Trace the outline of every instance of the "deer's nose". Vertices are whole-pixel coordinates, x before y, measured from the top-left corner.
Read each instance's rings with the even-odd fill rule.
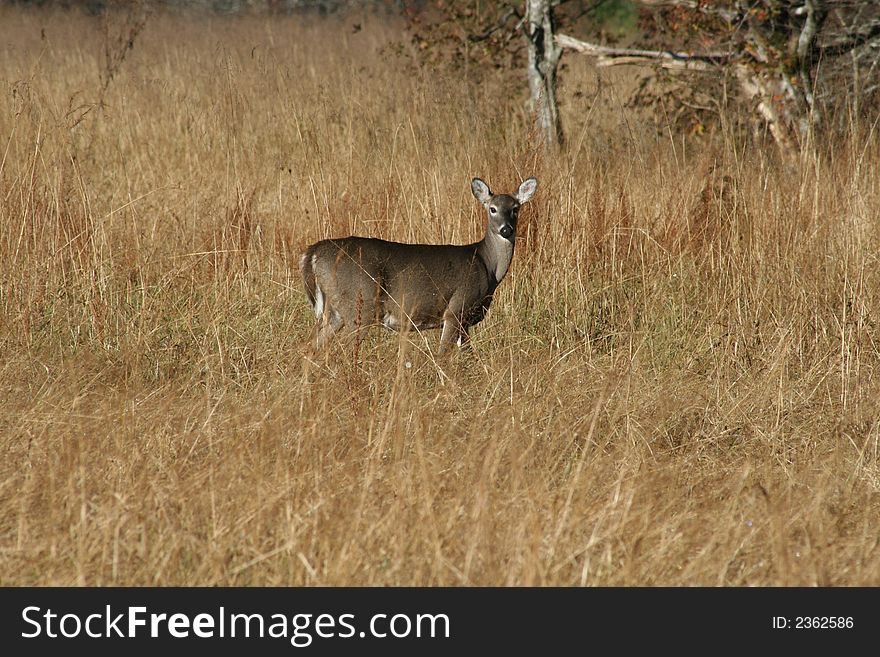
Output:
[[[505,223],[500,229],[499,233],[503,238],[508,239],[513,235],[514,231],[511,225]]]

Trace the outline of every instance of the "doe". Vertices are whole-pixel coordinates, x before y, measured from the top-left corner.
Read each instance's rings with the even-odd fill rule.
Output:
[[[393,330],[420,330],[441,328],[440,353],[446,351],[452,343],[462,346],[469,338],[468,329],[483,319],[492,301],[495,290],[508,271],[513,256],[519,208],[536,192],[537,180],[531,177],[522,182],[514,196],[503,194],[493,195],[485,181],[475,177],[471,184],[472,193],[487,210],[488,223],[484,239],[471,244],[461,245],[410,244],[356,236],[323,240],[309,246],[300,258],[300,267],[307,295],[317,319],[315,331],[316,349],[322,349],[331,337],[345,326],[352,333],[377,324]]]

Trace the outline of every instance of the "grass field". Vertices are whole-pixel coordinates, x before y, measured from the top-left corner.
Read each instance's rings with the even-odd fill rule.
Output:
[[[880,585],[880,266],[880,144],[869,126],[854,125],[851,137],[793,163],[771,151],[721,134],[698,143],[657,134],[622,106],[609,73],[594,104],[587,60],[571,59],[561,89],[569,148],[546,157],[530,132],[519,73],[489,72],[480,86],[414,67],[382,48],[397,36],[389,26],[280,19],[151,19],[109,77],[127,34],[114,22],[107,37],[96,18],[9,10],[0,18],[0,585]],[[481,237],[486,217],[468,189],[473,175],[508,193],[532,173],[541,184],[522,214],[516,255],[488,316],[473,332],[473,353],[437,359],[438,332],[407,337],[376,329],[362,344],[339,341],[322,357],[307,351],[312,321],[296,266],[301,247],[319,238],[357,233],[405,241],[468,243]]]

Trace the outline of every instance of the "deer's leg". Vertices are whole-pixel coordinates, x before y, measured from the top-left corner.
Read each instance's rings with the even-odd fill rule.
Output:
[[[344,322],[338,313],[328,306],[324,310],[321,317],[318,321],[316,328],[316,335],[315,346],[317,350],[322,350],[337,331],[343,326]]]
[[[323,350],[327,343],[335,332],[329,322],[320,322],[317,328],[315,342],[315,347],[318,351]]]
[[[452,344],[456,344],[460,346],[468,340],[467,330],[463,328],[459,320],[454,315],[447,313],[444,317],[440,341],[439,353],[444,354]]]

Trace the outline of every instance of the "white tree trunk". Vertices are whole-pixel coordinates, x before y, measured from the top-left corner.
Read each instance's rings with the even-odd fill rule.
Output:
[[[556,98],[556,79],[557,69],[562,50],[556,42],[554,32],[555,27],[551,0],[526,0],[526,34],[528,42],[528,79],[532,110],[535,114],[538,129],[548,147],[555,147],[561,144],[563,136]]]

